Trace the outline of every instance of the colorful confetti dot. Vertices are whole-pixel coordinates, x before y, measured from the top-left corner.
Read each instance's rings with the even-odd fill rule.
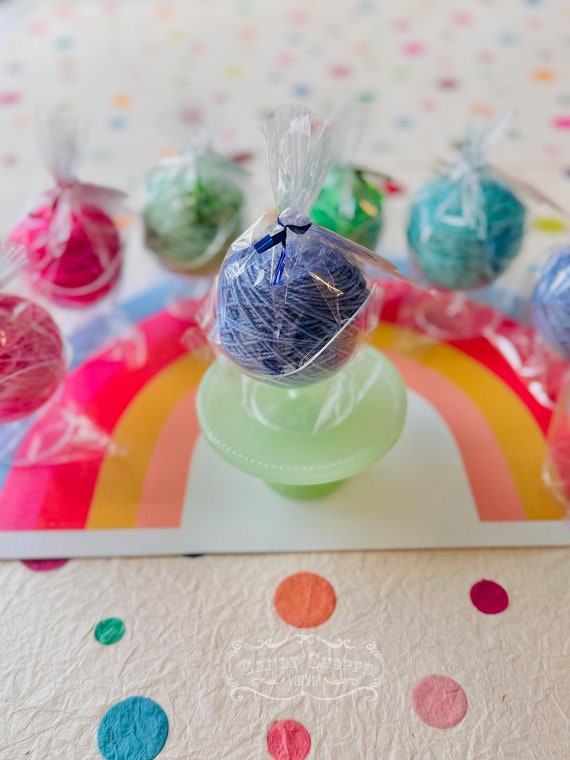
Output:
[[[535,81],[543,83],[550,83],[556,79],[556,74],[554,70],[545,66],[540,68],[536,69],[532,72],[532,77]]]
[[[127,108],[131,106],[133,101],[132,95],[125,93],[118,93],[112,97],[111,102],[114,108]]]
[[[154,16],[161,20],[165,20],[171,18],[174,14],[174,8],[169,5],[157,5],[154,10]]]
[[[411,697],[413,709],[421,720],[428,725],[435,728],[446,729],[456,726],[464,717],[467,711],[468,703],[465,692],[457,682],[447,676],[439,675],[429,675],[418,681],[413,687]]]
[[[435,110],[437,106],[437,104],[435,100],[431,98],[427,98],[419,102],[421,110],[429,113]]]
[[[293,93],[295,97],[302,98],[306,98],[311,94],[311,90],[309,86],[305,84],[298,84],[293,86]]]
[[[304,760],[310,751],[311,747],[311,739],[308,731],[303,725],[293,720],[281,720],[272,726],[267,735],[267,749],[274,760]]]
[[[495,57],[494,53],[488,50],[484,50],[479,52],[477,56],[480,62],[486,64],[490,64],[494,61]]]
[[[402,45],[402,50],[404,54],[411,57],[415,57],[423,55],[425,52],[425,47],[423,43],[419,41],[408,41]]]
[[[514,33],[509,31],[505,31],[498,35],[498,39],[501,44],[506,47],[510,47],[515,46],[518,42],[518,38]]]
[[[413,125],[413,121],[411,117],[403,115],[405,116],[400,116],[396,117],[394,123],[397,129],[404,130],[410,129]]]
[[[338,78],[345,78],[349,77],[352,73],[351,68],[347,65],[338,64],[340,65],[335,65],[330,68],[330,73],[333,77]]]
[[[180,119],[183,123],[192,124],[201,124],[204,118],[203,113],[200,108],[194,107],[189,107],[183,109],[180,114]]]
[[[237,38],[244,43],[248,44],[254,41],[257,35],[257,32],[255,28],[251,26],[247,26],[242,28],[237,31]]]
[[[476,609],[485,614],[497,614],[507,609],[509,602],[509,598],[507,593],[503,587],[493,581],[483,579],[473,585],[470,591],[470,597],[472,602]]]
[[[226,77],[231,78],[237,78],[243,75],[244,71],[243,67],[238,64],[229,64],[224,67],[223,72]]]
[[[54,45],[57,50],[64,51],[71,49],[74,45],[75,41],[73,37],[67,36],[57,38],[54,42]]]
[[[466,11],[460,10],[452,13],[451,15],[451,19],[454,24],[458,26],[470,26],[474,20],[472,15]]]
[[[322,577],[314,573],[302,572],[290,576],[281,582],[277,588],[274,599],[274,606],[280,618],[290,625],[300,628],[312,628],[320,625],[330,618],[336,606],[336,597],[333,587]]]
[[[3,166],[7,167],[11,167],[16,165],[18,160],[16,154],[6,154],[1,157],[1,162]]]
[[[291,67],[295,62],[295,57],[292,53],[288,51],[280,52],[276,57],[276,65],[282,67],[286,67],[284,68]]]
[[[0,106],[6,106],[18,104],[21,100],[21,94],[16,91],[9,91],[5,92],[0,92]]]
[[[17,74],[23,71],[24,67],[24,62],[17,60],[13,60],[15,61],[10,61],[6,64],[5,69],[7,73],[12,74]]]
[[[104,645],[110,645],[116,643],[121,640],[125,632],[125,626],[122,620],[118,618],[107,618],[99,622],[94,629],[94,636],[97,641]]]
[[[374,49],[371,43],[367,40],[360,40],[356,42],[355,41],[354,46],[355,52],[359,55],[366,56],[372,54]]]
[[[289,17],[291,24],[297,25],[301,26],[307,24],[310,20],[310,14],[304,11],[300,10],[295,10],[297,11],[292,12]]]
[[[551,234],[557,234],[567,230],[567,226],[562,219],[554,217],[536,217],[532,222],[532,227],[540,231]]]
[[[449,77],[445,77],[438,80],[437,85],[440,89],[449,90],[453,90],[459,88],[459,82],[455,78]]]
[[[30,121],[29,115],[25,113],[21,113],[16,115],[12,120],[12,125],[18,128],[23,128],[29,125]]]
[[[105,714],[100,722],[97,736],[99,751],[106,760],[152,760],[161,752],[168,736],[169,725],[166,714],[160,705],[147,697],[135,696],[114,704]]]
[[[411,23],[410,19],[406,18],[396,18],[393,22],[394,29],[398,32],[404,33],[408,31],[411,27]]]
[[[63,4],[59,6],[55,9],[55,16],[62,20],[67,20],[72,19],[75,13],[74,8],[70,5]]]
[[[51,571],[59,568],[66,564],[69,560],[67,559],[41,559],[39,560],[23,560],[23,564],[31,570],[38,572],[42,572]]]
[[[110,130],[119,131],[126,127],[127,123],[126,119],[120,116],[115,116],[108,121]]]
[[[186,31],[181,28],[176,28],[168,31],[168,40],[175,44],[183,43],[186,39]]]
[[[479,103],[473,103],[470,107],[470,111],[473,115],[480,116],[484,116],[488,117],[493,115],[494,109],[490,104],[478,102]]]
[[[47,28],[46,23],[41,21],[32,21],[28,27],[28,31],[30,35],[36,36],[40,36],[44,34]]]

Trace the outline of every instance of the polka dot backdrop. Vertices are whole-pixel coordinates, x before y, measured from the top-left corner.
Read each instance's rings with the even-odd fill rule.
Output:
[[[569,757],[570,675],[566,666],[570,597],[565,550],[415,552],[95,560],[46,560],[0,563],[0,757],[80,757],[89,760],[264,758],[279,760],[376,760],[381,757],[434,759],[492,757],[517,760]],[[216,145],[226,153],[254,152],[254,170],[262,164],[258,126],[261,116],[282,100],[298,99],[319,107],[352,95],[369,104],[370,118],[358,157],[376,168],[393,171],[400,188],[387,212],[386,246],[397,241],[410,190],[427,176],[435,158],[450,151],[469,118],[487,119],[508,105],[518,108],[517,129],[501,149],[500,161],[564,200],[570,165],[569,14],[566,4],[517,0],[500,3],[405,1],[397,5],[366,0],[345,3],[301,0],[270,9],[261,0],[61,3],[40,1],[0,7],[0,234],[5,234],[24,203],[48,181],[40,163],[33,130],[34,109],[62,98],[74,101],[90,127],[82,173],[89,180],[118,185],[135,195],[144,170],[177,150],[195,125],[214,124]],[[545,248],[568,229],[565,221],[541,208],[532,219],[530,238],[534,250]]]

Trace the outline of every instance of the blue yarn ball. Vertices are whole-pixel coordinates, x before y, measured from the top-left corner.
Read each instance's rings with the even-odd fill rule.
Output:
[[[412,203],[407,234],[411,252],[422,274],[431,285],[447,290],[471,290],[488,285],[504,272],[521,249],[525,224],[525,208],[510,189],[490,175],[483,172],[478,175],[479,189],[476,194],[477,214],[477,224],[469,225],[465,219],[462,200],[462,184],[466,179],[452,179],[446,175],[439,177],[422,188]]]
[[[260,380],[295,387],[323,381],[337,371],[354,354],[361,330],[355,317],[368,298],[369,288],[360,268],[347,259],[339,249],[322,242],[315,226],[303,235],[289,233],[286,245],[285,269],[280,285],[271,285],[274,266],[279,258],[281,245],[259,254],[252,246],[230,250],[221,269],[218,294],[218,319],[220,342],[225,353],[245,372]]]
[[[566,359],[570,359],[570,247],[566,247],[551,257],[542,271],[531,297],[531,309],[535,327],[544,338],[551,344],[554,349]]]

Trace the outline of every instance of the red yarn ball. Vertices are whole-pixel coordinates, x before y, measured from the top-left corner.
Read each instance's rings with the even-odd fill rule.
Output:
[[[28,300],[15,296],[0,293],[0,423],[10,422],[28,416],[42,406],[52,395],[65,376],[66,368],[63,343],[57,326],[47,311],[42,307]]]
[[[92,206],[82,206],[80,214],[72,209],[70,231],[66,240],[62,241],[56,256],[47,244],[57,207],[57,201],[38,208],[21,221],[11,233],[10,240],[25,246],[30,262],[27,272],[31,287],[58,305],[78,308],[92,304],[105,296],[117,285],[122,269],[122,247],[119,233],[112,219],[101,210]]]

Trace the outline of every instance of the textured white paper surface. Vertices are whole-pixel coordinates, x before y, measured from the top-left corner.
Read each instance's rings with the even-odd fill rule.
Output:
[[[560,549],[480,550],[290,554],[97,560],[74,560],[52,572],[34,573],[18,562],[0,562],[0,759],[5,760],[98,760],[97,725],[111,705],[134,694],[151,697],[164,708],[171,730],[159,760],[267,760],[266,734],[276,719],[298,719],[311,734],[310,760],[558,760],[570,758],[569,551]],[[0,94],[16,93],[15,101],[0,106],[0,235],[5,236],[25,203],[49,182],[38,156],[33,127],[33,108],[63,97],[91,110],[90,136],[82,177],[121,186],[138,198],[141,176],[168,149],[178,151],[195,107],[215,120],[221,150],[253,150],[254,216],[267,206],[268,186],[257,123],[264,110],[286,99],[304,99],[317,107],[343,96],[374,91],[373,115],[357,158],[393,174],[412,190],[426,178],[435,158],[450,151],[470,116],[514,106],[518,111],[518,136],[504,143],[494,158],[566,204],[570,200],[569,181],[562,171],[570,165],[569,132],[554,129],[554,119],[570,116],[569,9],[566,0],[483,2],[408,0],[397,3],[305,0],[293,3],[211,1],[34,3],[5,0],[0,6]],[[313,632],[328,641],[373,642],[383,664],[375,700],[356,695],[323,703],[306,694],[276,703],[256,694],[236,702],[225,677],[224,658],[240,640],[254,647],[260,639],[279,643],[299,632],[276,616],[272,603],[276,586],[290,573],[315,571],[332,583],[338,599],[334,614]],[[430,672],[451,676],[463,687],[470,701],[466,718],[446,732],[424,725],[411,710],[411,685]],[[532,265],[566,237],[531,231],[524,253],[507,278],[511,287],[527,294],[533,279]],[[498,616],[481,615],[469,602],[469,587],[482,578],[494,579],[510,593],[510,607]],[[131,237],[125,298],[159,274],[136,234]],[[387,203],[386,250],[402,251],[407,195]],[[123,619],[127,630],[121,642],[104,648],[92,637],[95,624],[111,615]],[[303,543],[307,526],[294,522],[304,507],[295,504],[282,518],[273,548],[280,548],[285,529]],[[489,544],[504,530],[511,535],[516,526],[489,526]],[[439,513],[452,534],[453,517],[442,504]],[[157,551],[141,531],[139,551]],[[310,527],[326,537],[327,523],[315,520]],[[469,501],[457,481],[458,498],[467,510]],[[221,542],[229,525],[221,524],[215,535]],[[195,517],[202,530],[211,516]],[[211,456],[200,445],[196,460]],[[424,53],[408,53],[417,42]],[[362,526],[346,523],[354,534]],[[410,514],[410,534],[417,528]]]

